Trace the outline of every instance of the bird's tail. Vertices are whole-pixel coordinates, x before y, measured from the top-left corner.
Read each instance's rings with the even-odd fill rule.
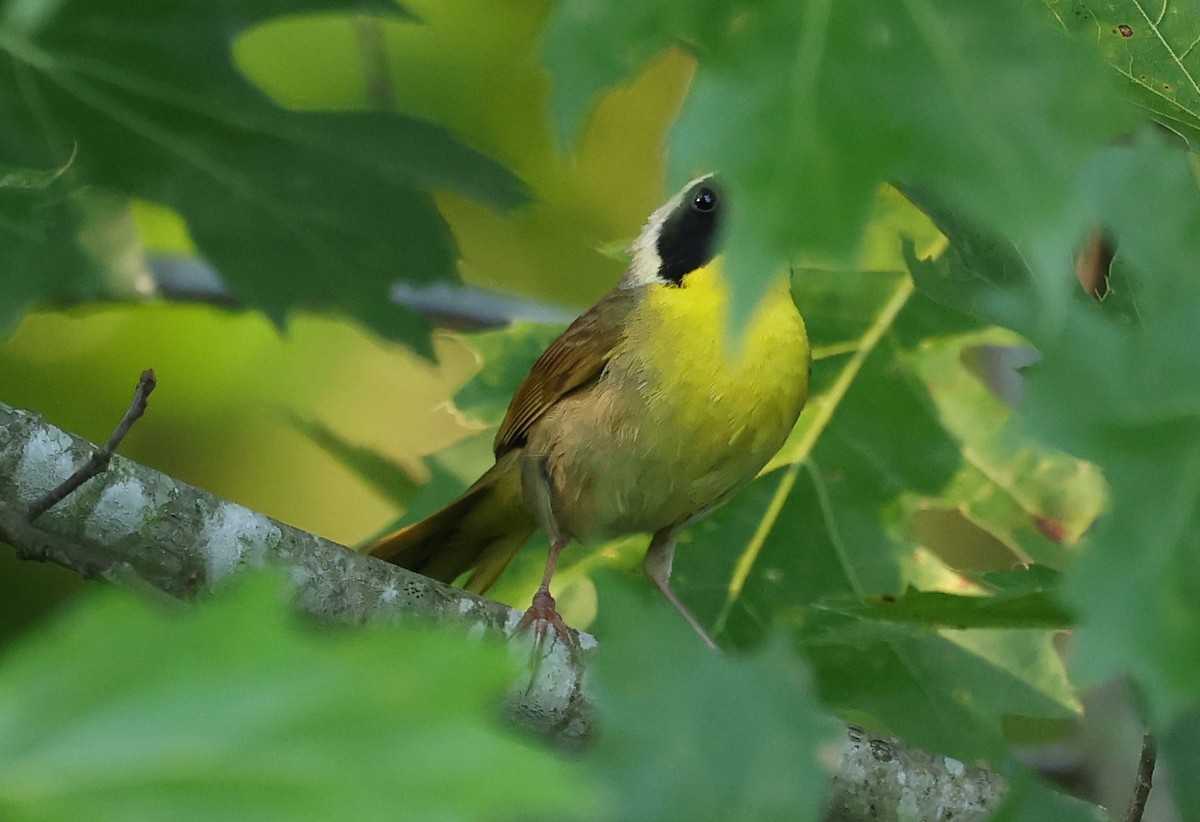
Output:
[[[536,522],[521,501],[521,480],[516,451],[503,457],[462,495],[425,519],[399,529],[376,542],[368,550],[371,555],[441,581],[451,583],[468,571],[474,570],[463,586],[470,591],[481,594],[494,583],[519,549],[537,529]]]

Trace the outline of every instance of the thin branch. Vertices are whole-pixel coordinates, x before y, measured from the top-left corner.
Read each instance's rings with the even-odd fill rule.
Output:
[[[569,323],[578,313],[558,306],[465,284],[437,283],[421,286],[415,286],[399,280],[392,285],[390,297],[395,304],[405,306],[429,318],[434,324],[456,330],[482,330],[504,326],[515,321],[563,324]]]
[[[444,282],[418,286],[399,279],[392,286],[389,297],[393,303],[424,315],[435,325],[456,330],[483,330],[500,327],[518,321],[565,324],[575,318],[577,311],[551,304],[470,285]],[[205,262],[191,257],[152,255],[147,258],[147,265],[154,278],[157,296],[177,302],[205,303],[228,309],[243,308],[225,285],[217,271]],[[125,297],[141,300],[146,296],[138,294]]]
[[[466,284],[440,283],[417,286],[398,279],[393,285],[389,295],[392,302],[426,316],[433,324],[457,330],[480,330],[501,327],[516,321],[566,324],[575,317],[575,312],[559,306]],[[217,271],[204,261],[188,257],[153,255],[146,261],[156,283],[156,294],[172,301],[205,303],[229,309],[242,307],[227,288]]]
[[[1152,785],[1152,778],[1155,766],[1157,753],[1157,746],[1154,738],[1149,732],[1144,736],[1142,749],[1137,771],[1137,780],[1131,802],[1124,818],[1124,822],[1141,822]]]
[[[62,538],[44,531],[29,521],[23,507],[0,501],[0,540],[15,547],[19,559],[43,562],[50,562],[70,568],[85,578],[90,579],[105,576],[117,562],[98,546],[81,545],[76,541]]]
[[[102,448],[95,450],[87,461],[64,481],[27,506],[25,514],[30,523],[72,493],[86,482],[106,470],[116,450],[132,426],[145,412],[148,398],[157,384],[153,369],[142,371],[131,405],[109,439]]]

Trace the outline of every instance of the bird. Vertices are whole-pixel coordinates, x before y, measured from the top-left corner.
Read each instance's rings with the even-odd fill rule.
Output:
[[[480,595],[494,583],[522,545],[539,529],[549,537],[549,551],[542,580],[517,630],[537,625],[539,643],[548,628],[571,640],[549,588],[561,551],[572,541],[586,542],[636,533],[652,534],[642,566],[654,585],[711,649],[717,644],[669,585],[679,534],[748,484],[785,442],[807,400],[812,357],[804,322],[792,299],[787,276],[777,276],[742,328],[732,327],[729,316],[732,293],[739,285],[728,280],[721,238],[730,214],[726,194],[716,175],[707,174],[691,181],[652,214],[629,250],[630,266],[615,286],[575,320],[548,346],[516,391],[492,443],[496,463],[456,499],[428,517],[385,536],[368,548],[371,555],[448,583],[466,577],[462,587]]]

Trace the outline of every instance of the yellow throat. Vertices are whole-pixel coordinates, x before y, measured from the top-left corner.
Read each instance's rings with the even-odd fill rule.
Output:
[[[787,279],[782,277],[768,289],[744,329],[731,329],[728,323],[729,287],[723,275],[723,258],[719,258],[687,275],[680,287],[664,286],[651,288],[632,317],[626,335],[628,348],[650,373],[643,375],[654,396],[648,398],[651,406],[670,416],[661,421],[708,440],[707,432],[724,442],[712,442],[713,447],[729,447],[744,440],[749,431],[754,444],[761,448],[778,447],[791,429],[807,395],[810,355],[805,326],[792,300]]]

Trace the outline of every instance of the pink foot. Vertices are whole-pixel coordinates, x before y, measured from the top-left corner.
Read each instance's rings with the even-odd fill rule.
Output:
[[[578,640],[576,634],[565,622],[557,611],[555,601],[548,591],[540,589],[534,596],[531,605],[524,614],[514,631],[513,636],[519,635],[532,627],[534,631],[536,648],[541,649],[547,633],[552,628],[560,642],[564,643],[572,653],[578,651]]]

